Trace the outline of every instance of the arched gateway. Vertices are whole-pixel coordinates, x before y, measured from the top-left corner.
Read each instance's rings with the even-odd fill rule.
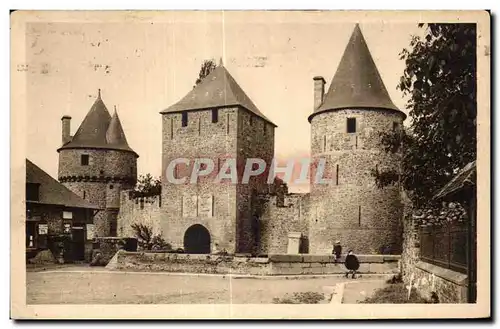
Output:
[[[196,224],[189,227],[186,231],[184,235],[184,249],[186,253],[195,254],[206,254],[210,253],[211,249],[210,247],[211,241],[210,233],[204,226],[199,224]]]

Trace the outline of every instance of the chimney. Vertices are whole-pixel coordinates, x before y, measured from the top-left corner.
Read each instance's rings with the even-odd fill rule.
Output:
[[[70,127],[71,117],[67,115],[65,115],[61,118],[62,124],[62,143],[63,145],[70,141],[71,140],[70,131],[71,125]]]
[[[313,78],[314,82],[314,110],[316,110],[323,102],[325,83],[326,83],[324,78],[320,76],[317,76]]]

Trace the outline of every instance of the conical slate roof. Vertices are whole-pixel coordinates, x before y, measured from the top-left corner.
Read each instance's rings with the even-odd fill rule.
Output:
[[[106,140],[108,147],[115,149],[125,150],[134,152],[129,146],[127,142],[126,137],[119,118],[115,106],[115,110],[108,128],[106,134]]]
[[[111,149],[129,151],[135,153],[128,145],[120,122],[116,110],[112,118],[101,98],[100,91],[99,92],[98,97],[85,117],[77,131],[70,141],[62,146],[59,150],[67,149],[84,148]]]
[[[221,63],[207,76],[184,97],[178,102],[161,112],[162,114],[211,108],[233,106],[241,106],[270,123],[276,126],[273,122],[263,115],[252,101],[246,94],[227,70]]]
[[[313,114],[309,116],[309,122],[313,116],[319,113],[332,110],[346,108],[380,108],[399,111],[392,101],[386,89],[358,24],[356,24],[333,79],[321,105],[315,109]]]

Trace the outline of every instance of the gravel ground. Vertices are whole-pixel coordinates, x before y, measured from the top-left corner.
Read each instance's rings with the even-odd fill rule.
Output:
[[[210,276],[170,275],[163,273],[134,273],[120,272],[110,273],[97,270],[73,271],[67,270],[27,271],[27,304],[34,304],[197,304],[243,304],[250,303],[254,304],[271,303],[274,297],[280,297],[297,292],[315,292],[324,293],[329,298],[328,289],[338,283],[346,281],[343,277],[295,279],[276,278],[270,279],[238,278],[230,278],[226,276]]]

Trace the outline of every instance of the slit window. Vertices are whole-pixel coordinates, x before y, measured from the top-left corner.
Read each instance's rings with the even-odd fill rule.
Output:
[[[182,127],[186,127],[188,124],[188,113],[186,112],[182,112]]]
[[[399,123],[397,122],[393,122],[393,128],[392,126],[393,130],[393,131],[397,131],[399,128]]]
[[[356,118],[347,118],[347,133],[356,133]]]
[[[217,109],[213,109],[212,112],[212,123],[218,123],[218,111]]]
[[[88,166],[89,164],[89,155],[87,154],[82,154],[81,157],[81,165],[84,166]]]
[[[339,185],[339,166],[337,163],[336,168],[336,185]]]

